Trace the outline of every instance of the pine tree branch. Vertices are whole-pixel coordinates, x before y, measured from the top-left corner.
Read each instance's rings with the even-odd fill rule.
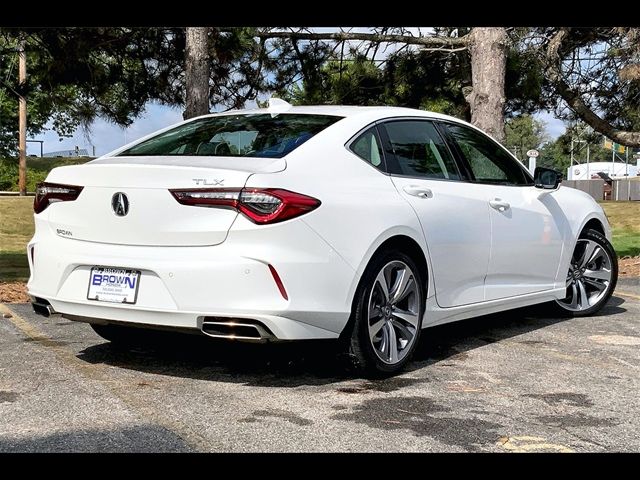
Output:
[[[427,50],[447,52],[458,52],[466,49],[470,42],[468,35],[460,37],[426,36],[416,36],[396,34],[386,34],[359,32],[329,32],[323,33],[295,31],[280,31],[267,30],[256,32],[255,36],[262,39],[275,39],[277,38],[295,40],[332,40],[337,42],[352,41],[367,41],[373,43],[403,43],[409,45],[417,45],[423,47],[423,50]]]
[[[570,28],[562,28],[551,37],[545,53],[548,65],[547,76],[558,93],[579,118],[596,130],[615,142],[624,145],[632,147],[640,147],[640,132],[622,130],[615,127],[595,113],[585,102],[579,93],[574,90],[564,79],[561,70],[562,59],[567,50],[571,32]]]

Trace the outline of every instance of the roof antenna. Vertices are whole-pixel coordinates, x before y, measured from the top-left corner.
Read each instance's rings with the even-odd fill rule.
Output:
[[[284,100],[277,98],[271,97],[268,101],[268,105],[267,109],[272,112],[276,113],[277,112],[284,112],[292,108],[292,105]]]

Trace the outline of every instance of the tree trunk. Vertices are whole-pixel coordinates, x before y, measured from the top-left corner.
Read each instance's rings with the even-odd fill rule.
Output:
[[[186,106],[183,116],[186,119],[209,113],[209,90],[210,68],[210,61],[208,49],[208,37],[209,27],[186,27],[186,36],[185,69],[186,97]]]
[[[505,138],[504,120],[506,60],[508,39],[505,28],[489,27],[472,29],[470,46],[472,77],[472,91],[465,97],[471,108],[471,123],[486,132],[500,142],[504,142]]]

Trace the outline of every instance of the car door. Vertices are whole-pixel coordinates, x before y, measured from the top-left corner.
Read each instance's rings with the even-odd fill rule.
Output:
[[[490,207],[491,231],[491,250],[489,266],[485,283],[485,300],[492,300],[536,292],[554,288],[563,245],[560,212],[552,194],[535,188],[531,177],[518,160],[513,157],[501,146],[478,130],[460,124],[445,123],[449,138],[456,144],[451,147],[461,156],[475,185],[484,190],[482,195]]]
[[[465,182],[454,157],[432,122],[424,119],[395,119],[379,123],[378,128],[383,143],[386,169],[398,191],[411,205],[419,218],[426,240],[431,261],[437,304],[442,307],[451,307],[484,301],[484,279],[487,273],[490,250],[490,229],[489,206],[480,193],[482,187]]]

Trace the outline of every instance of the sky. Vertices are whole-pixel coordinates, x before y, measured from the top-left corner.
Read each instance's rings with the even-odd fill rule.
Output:
[[[566,128],[564,122],[554,116],[551,112],[547,111],[543,111],[534,115],[535,118],[544,122],[546,129],[547,133],[552,140],[554,140],[565,132]]]
[[[62,150],[73,150],[77,146],[81,149],[86,148],[91,156],[94,145],[96,155],[99,156],[109,152],[125,144],[162,128],[182,121],[182,110],[157,104],[149,104],[144,113],[126,129],[99,118],[90,126],[89,139],[85,136],[81,130],[77,130],[72,137],[60,140],[58,135],[52,130],[30,138],[44,141],[44,153]],[[40,145],[36,143],[27,143],[27,153],[40,155]]]
[[[127,143],[160,129],[182,121],[182,110],[157,104],[149,104],[141,117],[134,121],[132,125],[125,129],[101,119],[96,120],[90,127],[89,138],[86,137],[80,129],[71,137],[60,140],[57,134],[51,130],[31,138],[44,141],[44,153],[62,150],[73,150],[77,146],[81,149],[86,148],[91,156],[93,145],[97,156],[105,154]],[[562,121],[557,119],[549,112],[542,112],[534,115],[545,122],[548,135],[551,139],[555,139],[564,132],[565,127]],[[27,154],[40,155],[40,144],[27,143]]]

